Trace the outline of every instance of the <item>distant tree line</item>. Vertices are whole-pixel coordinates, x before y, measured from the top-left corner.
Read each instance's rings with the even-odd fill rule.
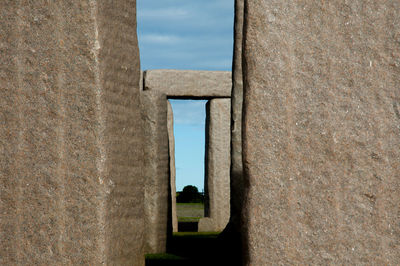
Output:
[[[181,192],[177,192],[176,201],[178,203],[204,203],[204,193],[200,193],[197,188],[197,187],[190,185],[186,186],[185,186]]]

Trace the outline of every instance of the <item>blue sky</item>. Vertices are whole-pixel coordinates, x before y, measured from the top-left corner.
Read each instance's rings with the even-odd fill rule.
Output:
[[[139,43],[142,69],[181,69],[204,70],[230,70],[232,62],[234,0],[137,0],[138,30]]]
[[[201,192],[204,186],[204,162],[205,140],[205,107],[206,101],[199,100],[195,101],[179,100],[170,100],[174,114],[174,124],[176,167],[176,183],[177,191],[181,191],[185,185],[195,185]]]
[[[233,47],[233,34],[234,0],[137,0],[138,33],[141,62],[141,69],[163,69],[218,70],[231,71]],[[179,101],[171,100],[174,113],[174,124],[176,147],[177,191],[181,190],[186,185],[195,185],[202,191],[204,184],[204,173],[205,101]]]

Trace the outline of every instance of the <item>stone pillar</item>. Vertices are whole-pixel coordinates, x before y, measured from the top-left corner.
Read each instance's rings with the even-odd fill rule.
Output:
[[[144,265],[143,246],[144,221],[143,216],[143,138],[139,94],[139,56],[136,33],[135,1],[122,0],[118,1],[4,1],[0,3],[0,216],[0,265]]]
[[[230,99],[226,98],[222,99],[211,99],[206,105],[206,133],[205,188],[206,201],[205,204],[205,218],[200,219],[198,228],[200,232],[211,231],[222,231],[228,223],[230,212]]]
[[[174,131],[173,112],[172,107],[169,101],[168,102],[167,118],[168,120],[168,128],[169,150],[169,166],[171,197],[171,208],[172,224],[172,228],[173,232],[178,232],[178,224],[176,208],[176,179],[175,156],[175,150]]]
[[[244,99],[243,158],[246,182],[251,186],[244,200],[247,220],[244,227],[249,243],[249,253],[246,259],[246,265],[285,264],[292,265],[316,264],[333,265],[356,264],[387,265],[400,265],[400,93],[400,2],[375,0],[333,1],[305,1],[245,1],[244,44],[243,51]]]
[[[167,114],[167,100],[165,94],[155,91],[144,91],[142,99],[143,109],[145,124],[144,129],[146,138],[145,147],[145,206],[146,242],[145,253],[164,253],[166,250],[169,198],[169,164]]]
[[[243,181],[242,143],[242,115],[243,93],[242,62],[242,44],[243,26],[244,4],[244,0],[235,0],[234,39],[234,51],[232,69],[232,83],[231,106],[231,157],[230,180],[230,219],[228,224],[219,237],[224,243],[220,245],[225,247],[226,254],[223,256],[229,259],[228,264],[237,264],[242,262],[242,253],[247,253],[247,244],[246,235],[242,229],[242,220],[245,219],[242,215],[243,205],[243,199],[247,189],[246,185]]]

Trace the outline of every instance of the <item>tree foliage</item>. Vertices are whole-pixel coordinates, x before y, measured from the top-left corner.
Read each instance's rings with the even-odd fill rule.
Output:
[[[184,187],[182,192],[178,193],[176,200],[179,203],[202,203],[204,200],[204,195],[203,197],[202,193],[199,193],[197,187],[190,185]]]

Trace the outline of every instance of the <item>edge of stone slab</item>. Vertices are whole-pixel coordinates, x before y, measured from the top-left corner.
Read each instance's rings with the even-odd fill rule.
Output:
[[[231,98],[232,82],[232,71],[218,71],[196,70],[185,70],[163,69],[154,69],[152,70],[145,70],[143,74],[143,90],[156,90],[161,91],[169,97],[182,98],[217,98],[222,97],[227,98]]]

